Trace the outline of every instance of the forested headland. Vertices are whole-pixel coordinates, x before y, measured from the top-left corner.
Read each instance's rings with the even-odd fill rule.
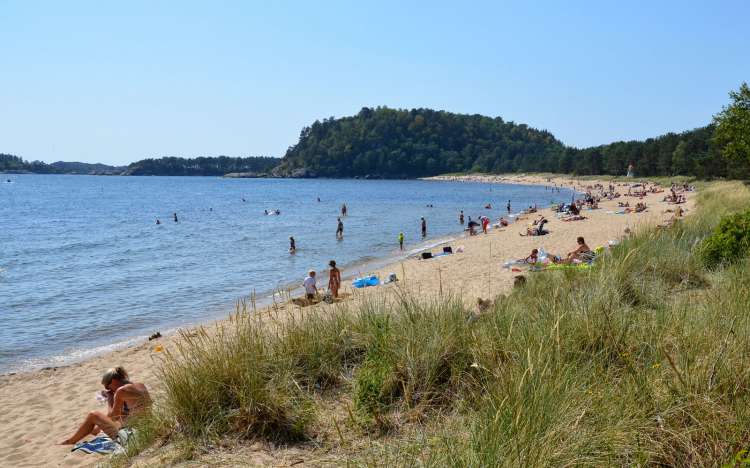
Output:
[[[670,133],[643,141],[621,141],[589,148],[567,147],[548,131],[480,115],[464,115],[426,109],[401,110],[384,107],[364,108],[355,116],[318,121],[303,129],[297,144],[289,148],[276,173],[284,176],[365,177],[410,178],[457,172],[511,173],[516,172],[550,172],[583,175],[623,175],[631,163],[637,176],[659,176],[688,175],[702,178],[725,177],[747,179],[750,174],[750,90],[744,82],[738,90],[730,92],[731,103],[723,108],[707,126],[679,133]]]
[[[720,110],[706,126],[678,133],[670,133],[641,141],[623,141],[587,148],[568,147],[548,131],[494,117],[460,114],[429,109],[362,108],[355,116],[324,119],[302,129],[298,142],[289,148],[282,159],[270,157],[202,157],[192,158],[170,157],[142,159],[124,168],[78,163],[59,163],[27,162],[17,156],[0,153],[0,171],[22,171],[38,173],[99,173],[131,175],[216,176],[237,173],[245,176],[318,177],[412,178],[459,172],[509,173],[518,172],[549,172],[579,175],[623,175],[632,163],[637,176],[663,176],[684,175],[705,178],[724,177],[738,179],[750,179],[750,89],[744,82],[737,91],[729,92],[731,103]]]

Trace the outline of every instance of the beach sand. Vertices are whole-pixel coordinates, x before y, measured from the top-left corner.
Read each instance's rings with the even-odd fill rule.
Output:
[[[477,298],[489,299],[510,290],[515,276],[521,274],[501,267],[504,261],[526,257],[533,248],[543,247],[547,252],[563,255],[576,248],[576,236],[583,236],[591,249],[623,237],[626,228],[633,230],[663,222],[671,217],[665,210],[676,207],[661,201],[666,193],[646,195],[647,211],[642,213],[612,214],[607,212],[618,211],[617,201],[629,202],[632,207],[639,200],[634,197],[624,197],[600,203],[600,209],[581,212],[588,220],[562,223],[549,209],[542,209],[519,222],[502,229],[491,229],[488,235],[462,236],[450,243],[454,252],[462,245],[463,252],[427,260],[409,259],[379,269],[375,272],[382,280],[390,273],[395,273],[399,279],[398,283],[354,291],[345,281],[344,291],[351,294],[348,300],[357,301],[368,295],[407,291],[427,300],[450,294],[460,296],[468,306],[475,306]],[[109,366],[122,365],[127,369],[133,380],[146,382],[158,402],[159,396],[157,373],[160,352],[155,351],[156,346],[171,347],[178,336],[172,335],[152,342],[112,352],[68,366],[0,377],[0,466],[94,466],[106,459],[101,456],[70,452],[70,447],[55,445],[72,434],[89,410],[107,410],[95,400],[95,394],[101,389],[100,376]],[[513,183],[546,185],[557,184],[582,190],[598,181],[579,181],[557,176],[550,181],[545,177],[520,175],[504,176],[468,176],[443,178],[470,182]],[[540,214],[547,216],[549,235],[538,237],[521,237],[518,232],[525,232],[526,224]],[[488,214],[495,224],[500,214],[499,206],[492,210],[484,210],[480,207],[467,207],[466,215]],[[299,312],[297,307],[287,304],[276,310],[274,314]],[[690,214],[694,205],[693,193],[688,193],[688,202],[682,206]],[[619,193],[626,193],[628,188],[617,183]],[[440,247],[434,247],[432,253],[443,251]]]

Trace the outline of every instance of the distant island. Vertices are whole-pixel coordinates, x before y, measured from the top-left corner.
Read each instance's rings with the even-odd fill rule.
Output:
[[[725,157],[727,152],[744,153],[724,144],[723,132],[717,132],[716,120],[709,125],[680,133],[670,133],[641,141],[623,141],[587,148],[568,147],[547,131],[493,117],[459,114],[428,109],[392,109],[387,107],[365,108],[354,116],[324,119],[302,129],[298,142],[289,148],[283,158],[262,156],[250,157],[167,157],[143,159],[123,167],[96,164],[60,162],[49,164],[38,161],[28,162],[15,155],[0,154],[0,172],[117,175],[264,177],[314,178],[417,178],[448,173],[471,172],[495,173],[548,172],[578,175],[624,175],[626,168],[633,165],[636,175],[641,177],[684,175],[705,178],[725,177],[739,179],[750,179],[750,166],[746,157]],[[750,92],[744,83],[740,93],[729,93],[736,100]],[[721,118],[731,118],[726,107]]]
[[[269,175],[271,170],[279,165],[281,159],[263,156],[255,157],[230,157],[226,156],[189,158],[173,157],[154,158],[145,159],[132,163],[127,166],[113,166],[102,164],[93,164],[77,162],[57,162],[49,164],[39,161],[28,162],[17,156],[8,154],[0,154],[0,172],[9,173],[109,175],[140,176],[219,176],[239,174],[243,177],[264,177]]]

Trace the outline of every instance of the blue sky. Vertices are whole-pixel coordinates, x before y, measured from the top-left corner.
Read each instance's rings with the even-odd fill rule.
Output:
[[[705,2],[604,2],[443,2],[281,1],[193,2],[189,1],[57,2],[0,0],[0,151],[49,162],[59,160],[124,164],[146,157],[216,155],[282,155],[297,139],[301,128],[317,119],[355,114],[362,106],[421,107],[490,115],[549,130],[566,144],[581,147],[625,139],[637,139],[704,126],[728,99],[727,92],[750,80],[750,1]]]

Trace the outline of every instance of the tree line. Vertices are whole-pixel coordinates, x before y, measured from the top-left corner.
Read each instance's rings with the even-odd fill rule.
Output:
[[[623,175],[632,163],[638,176],[662,176],[685,175],[703,178],[723,177],[750,179],[750,89],[744,82],[738,90],[729,93],[731,102],[720,110],[709,125],[680,133],[671,133],[641,141],[623,141],[587,148],[567,147],[549,132],[494,117],[459,114],[428,109],[363,108],[354,116],[324,119],[302,129],[298,142],[289,148],[282,159],[267,157],[205,157],[191,158],[169,157],[146,159],[130,164],[122,173],[128,175],[221,175],[236,172],[283,177],[353,177],[410,178],[457,172],[511,173],[516,172],[551,172],[584,175]],[[25,171],[41,173],[57,173],[66,171],[63,163],[27,162],[17,156],[0,153],[0,171]]]
[[[237,157],[219,156],[217,157],[200,157],[194,158],[166,157],[155,159],[151,158],[138,161],[129,165],[125,172],[126,175],[152,175],[175,176],[220,176],[230,173],[252,173],[258,175],[265,175],[280,163],[279,158],[261,156],[253,157]]]
[[[397,178],[419,177],[456,172],[510,173],[515,172],[550,172],[583,175],[624,175],[632,163],[638,176],[659,176],[688,175],[702,178],[725,177],[741,179],[750,179],[750,90],[744,82],[738,91],[730,92],[731,104],[723,108],[709,125],[680,133],[670,133],[643,141],[623,141],[587,148],[566,147],[549,132],[495,118],[478,115],[465,115],[427,109],[364,108],[355,116],[317,121],[302,130],[298,143],[288,149],[276,173],[289,176],[310,177],[350,177],[355,176]]]
[[[15,172],[27,172],[45,174],[98,174],[172,176],[219,176],[233,172],[250,173],[264,176],[280,163],[280,159],[271,157],[230,157],[226,156],[189,158],[175,157],[150,158],[141,160],[124,167],[111,166],[99,164],[57,162],[49,164],[39,161],[28,162],[18,156],[7,154],[0,154],[0,171]]]

